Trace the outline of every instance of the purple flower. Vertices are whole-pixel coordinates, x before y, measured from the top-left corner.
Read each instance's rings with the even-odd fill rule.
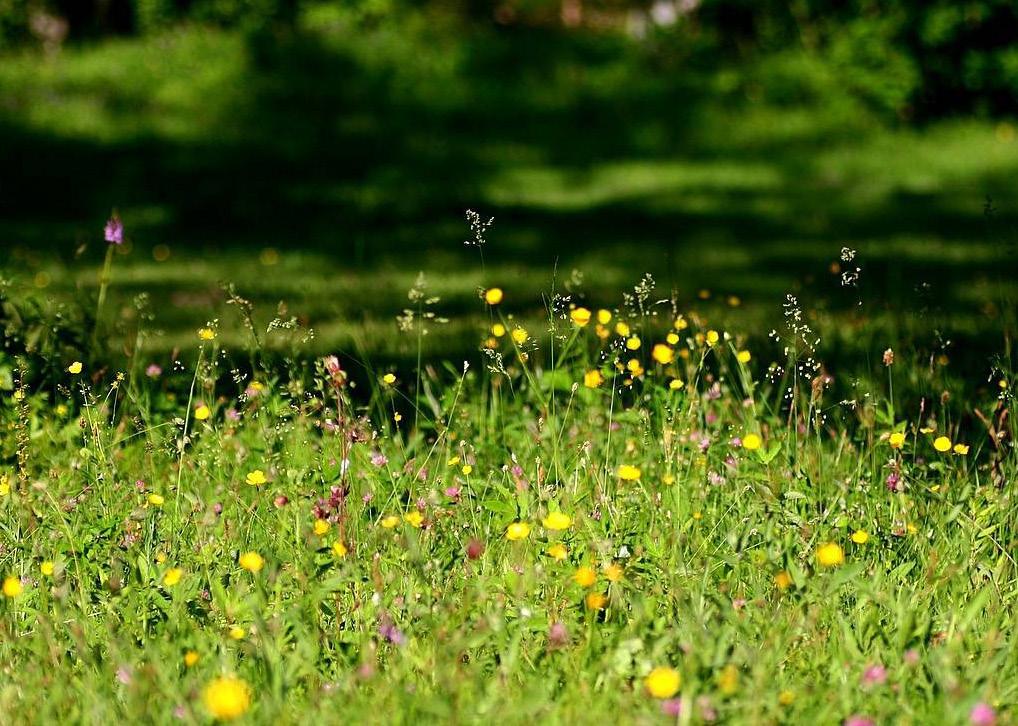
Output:
[[[891,472],[886,479],[886,486],[889,491],[895,493],[901,492],[903,488],[900,475],[896,472]]]
[[[548,634],[548,643],[550,648],[558,648],[568,644],[569,638],[568,632],[566,626],[560,622],[555,622],[550,626]]]
[[[154,363],[149,365],[146,369],[145,373],[147,377],[152,378],[157,378],[162,374],[163,370],[159,365]]]
[[[674,698],[672,699],[668,699],[661,702],[661,710],[665,715],[675,717],[679,716],[682,711],[682,699]]]
[[[457,486],[451,486],[446,488],[444,493],[447,497],[455,502],[459,501],[461,494],[461,488]]]
[[[845,719],[844,726],[876,726],[875,722],[871,719],[862,715],[855,714]]]
[[[379,634],[386,640],[398,646],[402,646],[406,641],[404,634],[389,620],[384,620],[379,627]]]
[[[104,229],[105,241],[112,244],[121,245],[123,242],[123,234],[124,230],[123,225],[118,216],[114,215],[106,222]]]
[[[872,686],[883,685],[886,681],[887,675],[886,668],[880,664],[868,665],[862,675],[861,681],[864,686]]]
[[[996,722],[996,714],[994,709],[987,703],[981,702],[974,705],[970,711],[969,716],[969,722],[975,726],[995,726]]]
[[[388,462],[387,457],[380,452],[372,452],[370,460],[372,465],[380,468],[385,466]]]

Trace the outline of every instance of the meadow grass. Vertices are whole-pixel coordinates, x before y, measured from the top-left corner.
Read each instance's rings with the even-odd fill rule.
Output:
[[[879,341],[838,331],[848,319],[820,314],[789,295],[762,330],[728,328],[699,297],[681,299],[646,277],[612,306],[577,284],[526,302],[513,285],[477,285],[468,317],[486,319],[467,360],[452,359],[430,343],[441,324],[428,291],[416,283],[390,331],[416,348],[418,363],[407,370],[371,365],[369,357],[310,355],[311,334],[285,315],[262,327],[247,313],[193,330],[188,347],[160,366],[142,344],[123,357],[66,346],[46,362],[8,319],[11,390],[4,395],[0,633],[0,707],[8,723],[200,723],[237,718],[255,723],[575,722],[609,718],[622,723],[1011,723],[1018,672],[1012,640],[1016,593],[1013,423],[1009,420],[1012,315],[997,315],[991,340],[1000,355],[960,370],[949,352]],[[847,250],[840,261],[845,286],[831,293],[854,295],[856,258]],[[287,336],[286,355],[273,356],[265,343],[273,335]],[[508,312],[543,305],[541,322]],[[139,341],[159,311],[138,317]]]

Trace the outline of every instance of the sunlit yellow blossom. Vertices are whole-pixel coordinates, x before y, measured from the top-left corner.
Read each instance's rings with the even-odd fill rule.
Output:
[[[623,337],[628,337],[630,334],[630,328],[628,324],[624,322],[620,321],[615,325],[615,331],[618,336]]]
[[[741,300],[738,296],[734,295],[730,295],[727,299],[727,303],[732,307],[737,307],[741,304]]]
[[[423,514],[419,511],[415,510],[404,514],[403,520],[415,528],[419,528],[423,525],[424,518]]]
[[[563,561],[568,555],[568,550],[562,543],[556,543],[547,549],[547,554],[557,561]]]
[[[861,545],[866,543],[869,539],[869,534],[865,531],[860,529],[855,531],[851,536],[851,540],[855,543]]]
[[[2,591],[4,596],[11,599],[15,598],[21,595],[24,589],[22,582],[18,577],[13,576],[9,576],[3,580]]]
[[[960,443],[954,445],[953,449],[954,453],[958,454],[963,456],[968,454],[970,449],[969,445]]]
[[[952,446],[951,440],[946,436],[941,436],[936,438],[933,444],[936,450],[943,453],[951,450]]]
[[[791,575],[786,570],[782,570],[774,576],[774,585],[780,590],[786,590],[792,585],[793,581]]]
[[[210,341],[216,339],[216,334],[215,330],[209,327],[203,327],[198,332],[198,336],[200,340],[205,341]]]
[[[396,381],[396,376],[392,373],[386,373],[382,378],[383,383],[387,385],[393,385]]]
[[[606,579],[611,582],[618,582],[622,580],[624,572],[623,567],[616,563],[611,563],[604,568],[604,574]]]
[[[167,556],[165,552],[159,551],[155,556],[156,563],[163,564],[167,561]]]
[[[382,519],[380,523],[383,528],[390,529],[394,528],[400,522],[399,517],[393,515],[389,515]]]
[[[510,524],[507,528],[505,535],[508,540],[515,541],[526,539],[529,535],[532,527],[526,522],[517,521]]]
[[[619,466],[617,474],[624,481],[636,481],[640,479],[641,473],[639,468],[635,466],[627,464]]]
[[[597,577],[595,570],[588,566],[582,566],[577,569],[573,575],[573,580],[582,587],[587,588],[592,586],[596,583]]]
[[[163,584],[168,587],[171,587],[179,583],[184,573],[183,569],[179,568],[171,568],[164,573]]]
[[[466,476],[470,475],[473,470],[473,466],[469,464],[466,464],[461,467],[461,473]]]
[[[713,347],[718,343],[720,339],[720,335],[717,331],[713,330],[708,330],[706,334],[705,339],[708,345]]]
[[[542,524],[546,529],[558,531],[568,529],[572,523],[572,518],[560,511],[551,512],[543,519]]]
[[[791,691],[786,689],[781,691],[778,696],[778,703],[783,706],[789,706],[793,704],[795,700],[795,694]]]
[[[902,448],[905,442],[906,438],[905,434],[901,432],[893,432],[888,438],[889,445],[893,449],[898,449]]]
[[[10,478],[6,475],[0,475],[0,496],[9,496],[11,489]]]
[[[263,471],[259,469],[250,471],[246,476],[246,483],[252,486],[257,486],[264,485],[267,481],[266,477]]]
[[[331,524],[327,520],[321,519],[316,519],[313,526],[314,535],[323,536],[330,530]]]
[[[161,495],[157,493],[152,493],[148,495],[147,500],[150,505],[157,507],[161,507],[165,502],[165,498]]]
[[[658,699],[667,699],[673,697],[679,690],[681,686],[681,676],[676,669],[666,666],[660,666],[653,669],[644,679],[644,687],[649,695]]]
[[[494,287],[485,291],[484,296],[485,302],[490,305],[497,305],[503,301],[503,292],[500,288]]]
[[[54,563],[51,561],[43,561],[40,565],[40,572],[43,576],[50,577],[54,574]]]
[[[505,326],[501,323],[495,323],[491,329],[493,335],[497,338],[501,338],[506,334],[506,330]]]
[[[666,345],[662,344],[655,344],[652,350],[651,357],[658,363],[662,365],[670,364],[674,359],[674,353],[673,349]]]
[[[596,370],[590,370],[585,373],[583,381],[586,388],[597,388],[603,383],[604,379],[600,371]]]
[[[608,603],[608,599],[606,595],[598,592],[590,592],[585,598],[585,605],[588,610],[596,611],[605,609]]]
[[[250,551],[244,553],[239,556],[238,561],[239,565],[244,569],[252,573],[258,573],[264,566],[264,560],[260,554],[254,551]]]
[[[204,421],[208,419],[211,415],[211,411],[209,407],[205,404],[201,404],[195,409],[194,414],[195,419],[199,421]]]
[[[590,310],[584,307],[578,307],[570,312],[570,317],[574,324],[581,327],[586,326],[590,321],[592,315]]]
[[[631,336],[626,341],[626,349],[633,351],[638,350],[641,346],[641,339],[637,336]]]
[[[83,364],[79,361],[74,361],[68,366],[67,371],[73,375],[77,375],[81,373],[83,369]]]
[[[634,358],[635,359],[630,359],[627,363],[627,368],[631,374],[635,377],[639,377],[643,375],[645,371],[640,361]]]
[[[676,333],[671,332],[666,335],[666,341],[669,345],[673,346],[679,343],[680,339]]]
[[[685,385],[684,381],[680,379],[676,378],[669,381],[669,389],[674,391],[681,390]]]
[[[683,316],[679,315],[674,321],[673,326],[676,330],[683,330],[688,327],[688,323]]]
[[[739,676],[738,668],[733,664],[727,664],[717,676],[718,687],[722,694],[731,696],[738,690]]]
[[[828,542],[819,546],[816,552],[817,562],[824,567],[835,567],[844,563],[844,552],[840,545],[832,542]]]
[[[742,350],[737,352],[736,357],[737,361],[742,364],[750,363],[751,357],[751,353],[747,350]]]
[[[200,659],[200,655],[194,650],[190,650],[185,653],[183,660],[186,667],[190,668],[197,664]]]
[[[757,433],[747,433],[742,439],[742,445],[746,450],[753,451],[759,449],[762,444],[762,439]]]
[[[332,546],[331,550],[334,556],[342,558],[348,554],[348,549],[342,541],[337,540]]]
[[[523,345],[528,340],[529,336],[528,332],[523,327],[517,327],[512,330],[511,336],[516,345]]]
[[[246,682],[234,676],[224,676],[213,680],[207,685],[203,693],[203,702],[208,713],[215,719],[223,721],[229,721],[239,718],[249,710],[251,702],[251,691]]]
[[[605,309],[598,309],[596,318],[598,323],[602,325],[606,325],[610,322],[612,318],[612,314],[609,310]]]
[[[598,338],[602,340],[607,339],[610,335],[610,330],[605,326],[598,323],[595,327],[595,332]]]

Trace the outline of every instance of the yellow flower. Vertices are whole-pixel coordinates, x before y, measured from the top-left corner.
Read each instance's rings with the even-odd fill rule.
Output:
[[[589,370],[584,375],[584,385],[589,388],[597,388],[603,383],[604,379],[600,371],[596,370]]]
[[[523,327],[515,327],[510,335],[517,346],[523,345],[528,340],[529,336],[528,332]]]
[[[528,537],[532,527],[527,522],[521,522],[517,521],[512,523],[508,526],[505,534],[506,538],[512,541],[522,540]]]
[[[969,445],[960,443],[957,443],[953,448],[954,453],[958,454],[963,456],[968,454],[970,449]]]
[[[557,561],[563,561],[568,555],[568,550],[562,543],[557,543],[548,548],[547,554]]]
[[[399,517],[394,515],[390,515],[382,519],[380,523],[383,528],[390,529],[394,528],[399,522]]]
[[[190,668],[197,664],[201,656],[194,650],[190,650],[185,653],[183,660],[186,667]]]
[[[674,321],[673,326],[676,330],[683,330],[688,327],[688,323],[683,316],[679,315]]]
[[[50,577],[54,574],[54,563],[51,561],[43,561],[40,565],[40,572],[43,576]]]
[[[674,345],[678,344],[680,339],[678,335],[672,332],[671,332],[666,335],[666,342],[670,345],[674,346]]]
[[[597,322],[602,325],[606,325],[610,322],[612,318],[612,314],[609,310],[605,309],[601,309],[597,311]]]
[[[670,363],[674,360],[674,353],[673,349],[666,345],[662,344],[655,344],[652,350],[652,358],[658,363],[662,365],[666,365]]]
[[[316,536],[323,536],[330,530],[331,524],[327,520],[321,519],[316,519],[313,526],[313,531]]]
[[[77,375],[81,373],[83,369],[83,364],[79,361],[74,361],[68,366],[67,371],[73,375]]]
[[[334,556],[342,558],[348,554],[348,550],[344,543],[338,540],[332,545],[331,549]]]
[[[943,453],[948,452],[952,447],[952,443],[947,436],[941,436],[936,438],[933,444],[936,450]]]
[[[261,555],[254,551],[250,551],[240,555],[238,561],[239,565],[244,569],[252,573],[257,573],[264,567],[264,560]]]
[[[150,505],[157,507],[161,507],[164,503],[166,499],[161,495],[156,493],[152,493],[148,495],[147,500]]]
[[[641,346],[641,339],[637,336],[631,336],[626,341],[626,348],[632,351],[638,350]]]
[[[601,593],[595,592],[590,592],[585,598],[585,605],[587,609],[593,611],[605,609],[608,602],[607,596]]]
[[[225,721],[237,719],[249,710],[251,702],[251,691],[246,682],[234,676],[225,676],[212,680],[206,687],[203,694],[203,702],[208,713],[215,719]]]
[[[714,330],[708,330],[706,334],[706,341],[708,345],[712,347],[718,343],[720,339],[720,336],[718,332]]]
[[[198,332],[198,336],[200,340],[205,341],[210,341],[216,339],[216,332],[212,328],[208,327],[203,327]]]
[[[584,307],[578,307],[570,312],[570,317],[574,324],[580,327],[586,326],[590,321],[592,315],[590,310]]]
[[[618,469],[618,477],[624,481],[637,481],[640,479],[641,473],[639,468],[633,465],[623,464]]]
[[[613,563],[606,566],[604,569],[605,578],[611,582],[618,582],[622,580],[624,572],[622,566],[616,563]]]
[[[676,378],[671,380],[669,384],[669,389],[675,391],[680,390],[684,387],[685,383],[680,379]]]
[[[403,520],[415,528],[421,528],[424,518],[421,512],[415,510],[404,514]]]
[[[595,570],[588,566],[582,566],[577,569],[573,575],[573,580],[582,587],[587,588],[593,586],[596,582],[597,576]]]
[[[199,421],[203,421],[208,419],[211,415],[211,411],[209,407],[205,404],[201,404],[195,409],[194,414],[195,419]]]
[[[161,564],[165,563],[167,559],[167,555],[165,553],[160,551],[155,555],[155,559],[157,563]]]
[[[495,323],[491,329],[492,333],[496,338],[500,338],[504,336],[506,332],[505,326],[501,323]]]
[[[789,588],[793,583],[792,577],[786,570],[782,570],[774,576],[774,584],[778,589],[783,591]]]
[[[844,552],[840,545],[832,542],[828,542],[819,546],[816,552],[817,559],[820,565],[824,567],[833,567],[840,566],[844,561]]]
[[[627,368],[631,374],[635,377],[639,377],[643,375],[645,371],[641,364],[639,360],[634,358],[635,359],[630,359],[627,363]]]
[[[762,444],[762,440],[760,436],[755,433],[747,433],[742,440],[742,447],[750,451],[754,451],[760,448]]]
[[[750,362],[751,358],[751,353],[747,350],[742,350],[737,352],[736,357],[737,361],[742,364],[746,364]]]
[[[235,625],[229,629],[228,634],[231,639],[236,640],[241,640],[247,635],[246,630],[239,626]]]
[[[550,512],[543,520],[542,524],[546,529],[558,531],[568,529],[572,523],[572,518],[560,511],[555,512]]]
[[[500,288],[494,287],[485,291],[484,298],[486,303],[493,306],[499,304],[503,299],[503,292]]]
[[[598,338],[602,340],[607,339],[610,335],[608,328],[598,323],[595,327],[595,332]]]
[[[861,529],[855,531],[851,536],[851,540],[855,543],[860,545],[864,544],[869,541],[869,536],[867,532]]]
[[[900,432],[895,432],[890,434],[888,441],[891,448],[894,449],[899,449],[903,447],[906,437],[904,433]]]
[[[246,483],[252,486],[257,486],[264,485],[267,481],[266,477],[263,471],[259,469],[257,469],[250,472],[246,475]]]
[[[383,383],[387,385],[393,385],[396,381],[396,376],[392,373],[386,373],[382,378]]]
[[[706,289],[702,289],[698,291],[698,297],[702,300],[706,300],[710,298],[711,294],[710,290]]]
[[[468,476],[472,473],[473,469],[472,465],[466,464],[461,467],[461,472],[464,476]]]
[[[624,322],[620,321],[615,326],[615,333],[621,337],[628,337],[630,333],[630,328],[628,324]]]
[[[171,587],[179,583],[184,573],[183,569],[179,568],[171,568],[164,573],[163,584],[168,587]]]
[[[730,295],[727,299],[728,304],[732,307],[737,307],[741,304],[741,300],[738,296],[734,295]]]
[[[733,664],[727,664],[721,671],[718,676],[718,682],[719,690],[725,695],[732,695],[738,690],[739,672],[737,667]]]
[[[5,597],[13,599],[21,595],[24,589],[21,580],[14,576],[9,576],[3,580],[2,591]]]
[[[795,694],[791,691],[786,689],[781,691],[778,696],[778,703],[783,706],[789,706],[793,704],[795,700]]]
[[[653,669],[644,679],[644,686],[649,695],[658,699],[667,699],[673,697],[679,690],[681,686],[681,677],[676,669],[666,666],[660,666]]]
[[[461,460],[458,455],[449,458],[447,462],[447,466],[455,466],[459,464]]]

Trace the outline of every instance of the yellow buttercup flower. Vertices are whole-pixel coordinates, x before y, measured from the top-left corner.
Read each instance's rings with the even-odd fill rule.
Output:
[[[500,288],[494,287],[485,291],[484,298],[486,303],[493,306],[502,302],[503,298],[503,292]]]
[[[658,363],[662,365],[670,364],[674,359],[674,353],[673,349],[666,345],[662,344],[655,344],[652,350],[651,357]]]
[[[264,566],[264,560],[261,555],[254,551],[250,551],[240,555],[238,561],[239,565],[244,569],[252,573],[258,573]]]
[[[585,598],[585,605],[588,610],[596,611],[605,609],[608,603],[608,599],[606,595],[598,592],[590,592]]]
[[[618,477],[624,481],[637,481],[640,479],[641,473],[639,468],[632,465],[625,464],[618,467]]]
[[[717,331],[713,330],[708,330],[705,339],[708,345],[712,347],[718,343],[720,339],[720,335]]]
[[[206,687],[203,694],[203,701],[206,709],[211,716],[217,720],[226,721],[237,719],[249,710],[251,703],[251,691],[246,682],[234,676],[225,676],[212,680]]]
[[[231,639],[236,640],[241,640],[246,637],[247,631],[243,628],[239,626],[235,625],[229,629],[228,634]]]
[[[194,414],[195,419],[199,421],[204,421],[208,419],[211,415],[211,411],[209,407],[205,404],[201,404],[195,409]]]
[[[732,695],[738,690],[739,676],[739,672],[737,667],[733,664],[728,664],[720,672],[717,679],[719,690],[725,695]]]
[[[190,668],[197,664],[200,659],[200,655],[194,650],[190,650],[185,653],[183,660],[186,667]]]
[[[392,373],[386,373],[382,378],[383,383],[387,385],[393,385],[396,381],[396,376]]]
[[[77,375],[81,373],[83,369],[83,364],[79,361],[74,361],[68,366],[67,371],[73,375]]]
[[[327,520],[321,519],[316,519],[313,526],[314,535],[323,536],[330,530],[331,524]]]
[[[684,387],[685,383],[681,379],[675,378],[677,379],[672,379],[669,383],[669,389],[675,391],[680,390]]]
[[[506,334],[506,330],[505,326],[501,323],[495,323],[491,329],[493,335],[497,338],[501,338]]]
[[[383,528],[390,529],[394,528],[399,522],[399,517],[393,515],[389,515],[381,520],[380,524]]]
[[[161,507],[165,502],[165,498],[161,495],[156,493],[152,493],[148,495],[147,500],[150,505],[157,507]]]
[[[637,336],[631,336],[626,341],[626,346],[628,350],[634,351],[640,348],[642,343],[640,338]]]
[[[584,307],[578,307],[570,312],[570,318],[574,324],[580,327],[586,326],[590,321],[592,315],[590,310]]]
[[[754,451],[760,448],[762,444],[762,439],[757,433],[747,433],[742,440],[742,446],[747,450]]]
[[[184,572],[182,568],[172,568],[167,570],[163,578],[163,584],[168,587],[172,587],[179,583],[183,576]]]
[[[597,322],[602,325],[606,325],[610,322],[612,318],[612,314],[609,310],[605,309],[600,309],[597,313]]]
[[[675,332],[671,332],[666,335],[666,341],[669,345],[673,346],[678,344],[680,340],[679,336]]]
[[[795,694],[790,690],[785,689],[781,691],[778,696],[778,703],[783,706],[789,706],[793,704],[795,700]]]
[[[577,569],[573,575],[573,580],[582,587],[587,588],[591,587],[596,583],[597,577],[595,570],[588,566],[582,566]]]
[[[341,558],[344,557],[348,554],[348,550],[344,543],[338,540],[332,545],[331,550],[334,556]]]
[[[950,451],[952,447],[952,443],[947,436],[941,436],[936,438],[933,444],[935,449],[939,452],[944,453]]]
[[[653,669],[644,679],[644,686],[648,694],[657,699],[667,699],[673,697],[679,690],[681,686],[681,676],[676,669],[666,666],[660,666]]]
[[[623,337],[628,337],[630,334],[630,328],[628,324],[624,322],[620,321],[615,325],[615,331],[618,336]]]
[[[268,481],[263,470],[257,469],[248,473],[245,480],[248,485],[255,486],[263,485]]]
[[[528,523],[518,521],[512,523],[508,526],[505,534],[506,538],[512,541],[517,541],[525,539],[530,535],[531,527]]]
[[[954,445],[953,449],[954,453],[958,454],[963,456],[968,454],[970,449],[969,445],[960,443]]]
[[[22,582],[18,577],[13,576],[9,576],[3,580],[2,591],[4,596],[10,599],[16,598],[21,595],[24,589]]]
[[[869,536],[867,532],[861,529],[855,531],[851,536],[851,540],[856,544],[860,545],[864,544],[869,541]]]
[[[624,574],[624,570],[622,566],[616,563],[608,564],[604,569],[604,574],[606,579],[611,582],[618,582],[622,580]]]
[[[558,531],[564,530],[570,527],[572,523],[572,518],[560,511],[550,512],[543,520],[542,524],[546,529]]]
[[[424,518],[421,512],[415,510],[404,514],[403,520],[415,528],[419,528],[423,525]]]
[[[198,332],[198,336],[200,340],[205,341],[210,341],[216,339],[216,334],[215,330],[209,327],[203,327]]]
[[[833,567],[840,566],[844,561],[844,552],[840,545],[832,542],[828,542],[819,546],[816,552],[816,556],[819,564],[824,567]]]
[[[736,357],[737,361],[742,364],[750,363],[751,357],[751,353],[747,350],[742,350],[737,352]]]
[[[674,321],[673,326],[676,330],[683,330],[688,327],[688,323],[683,316],[679,315]]]
[[[793,583],[792,577],[786,570],[782,570],[774,576],[774,584],[778,589],[783,591],[789,588]]]
[[[890,434],[888,441],[892,449],[898,449],[902,448],[905,442],[906,438],[905,434],[901,432],[895,432]]]
[[[469,476],[473,470],[473,466],[469,464],[466,464],[461,467],[461,473],[465,476]]]
[[[568,550],[562,543],[557,543],[548,548],[547,554],[557,561],[563,561],[568,555]]]
[[[528,340],[529,336],[528,332],[523,327],[517,327],[512,330],[511,336],[514,342],[519,346],[524,344]]]
[[[43,576],[50,577],[54,574],[54,563],[51,561],[43,561],[40,565],[40,572]]]
[[[590,388],[597,388],[603,383],[604,379],[600,371],[596,370],[590,370],[585,373],[583,379],[585,387]]]

